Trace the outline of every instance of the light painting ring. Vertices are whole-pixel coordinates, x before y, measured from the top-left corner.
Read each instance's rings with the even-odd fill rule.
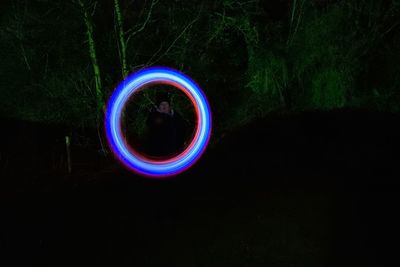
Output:
[[[142,175],[154,178],[161,178],[175,175],[184,171],[193,165],[200,157],[204,152],[210,138],[212,125],[211,111],[206,96],[200,88],[191,78],[176,70],[164,67],[153,67],[143,69],[130,75],[120,83],[111,96],[107,104],[105,114],[105,127],[107,140],[110,147],[116,157],[124,166],[133,171]],[[185,93],[191,101],[195,108],[197,123],[194,136],[191,142],[183,152],[172,158],[165,160],[157,160],[151,159],[142,155],[129,146],[126,142],[123,136],[121,126],[121,117],[124,107],[131,96],[145,86],[152,84],[167,84],[177,88]]]

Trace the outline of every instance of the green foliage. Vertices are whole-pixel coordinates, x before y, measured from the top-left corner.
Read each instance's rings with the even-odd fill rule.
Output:
[[[247,87],[260,97],[268,98],[273,106],[280,104],[285,105],[279,102],[282,101],[282,92],[287,88],[289,81],[287,65],[286,61],[283,57],[278,55],[271,52],[265,54],[260,52],[258,57],[254,57],[254,59],[249,62],[252,68],[249,71],[250,78]]]
[[[365,44],[372,41],[370,35],[361,33],[365,29],[355,22],[348,21],[355,11],[347,3],[341,2],[327,6],[326,10],[317,12],[311,4],[303,1],[295,1],[287,27],[283,27],[281,23],[271,23],[264,34],[279,35],[266,38],[264,44],[254,48],[256,57],[249,57],[249,80],[248,87],[268,104],[273,109],[287,108],[302,109],[327,109],[338,108],[356,103],[355,95],[355,80],[360,69],[360,56],[366,49]],[[280,38],[287,33],[288,38]]]
[[[292,1],[279,17],[272,18],[276,10],[262,1],[205,0],[197,2],[177,1],[171,4],[161,1],[145,1],[134,8],[125,1],[120,1],[126,51],[126,68],[131,72],[146,66],[163,65],[179,69],[195,79],[207,95],[212,108],[214,121],[213,129],[216,136],[222,136],[224,132],[237,128],[258,116],[264,116],[270,112],[312,109],[329,109],[352,106],[399,111],[400,68],[397,63],[400,59],[399,47],[400,9],[399,0],[390,3],[368,0],[342,1],[312,1],[300,0]],[[71,124],[95,126],[95,87],[85,35],[86,30],[79,7],[72,3],[57,2],[27,1],[26,4],[12,5],[0,14],[0,55],[3,63],[0,67],[1,112],[3,116]],[[93,14],[93,41],[96,45],[99,71],[103,74],[101,78],[102,89],[106,98],[121,79],[121,47],[118,41],[112,2],[99,2]],[[143,133],[147,112],[154,96],[154,90],[148,90],[146,94],[138,95],[127,120],[133,131]],[[174,106],[191,121],[192,108],[184,97],[176,95]],[[40,14],[48,6],[45,15]]]
[[[35,117],[30,119],[56,123],[62,122],[66,124],[82,127],[96,127],[96,101],[93,80],[88,71],[82,72],[72,72],[72,71],[67,74],[61,73],[50,76],[50,77],[42,82],[36,89],[40,93],[37,97],[35,108]]]
[[[300,106],[321,109],[327,109],[343,107],[346,103],[349,93],[352,89],[352,84],[354,77],[354,70],[358,63],[358,58],[353,54],[349,54],[349,49],[358,41],[353,38],[352,28],[347,23],[348,15],[343,7],[339,3],[335,6],[331,7],[324,13],[308,17],[299,28],[296,35],[289,46],[290,56],[293,68],[292,73],[297,85],[302,91],[297,93]]]
[[[349,88],[348,77],[335,68],[328,68],[319,71],[312,77],[309,104],[312,108],[321,109],[331,109],[344,107],[346,99],[346,92]]]

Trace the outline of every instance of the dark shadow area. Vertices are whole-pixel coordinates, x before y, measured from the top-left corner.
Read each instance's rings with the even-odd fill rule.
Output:
[[[65,129],[38,124],[10,121],[1,121],[9,130],[2,133],[1,160],[1,237],[4,256],[1,261],[13,260],[7,266],[262,266],[394,266],[397,256],[399,234],[397,212],[399,203],[399,128],[399,116],[395,114],[349,110],[339,110],[330,112],[310,112],[286,115],[270,115],[226,136],[215,148],[208,150],[196,165],[185,173],[167,180],[153,180],[139,177],[123,168],[110,155],[103,157],[96,147],[72,145],[72,174],[66,174],[65,164],[53,159],[51,155],[65,156],[62,139]]]
[[[131,96],[124,109],[122,123],[122,130],[128,147],[133,150],[148,158],[155,159],[167,159],[177,155],[184,151],[190,143],[195,133],[197,121],[195,110],[191,101],[183,92],[171,86],[165,85],[155,85],[150,88],[146,88]]]

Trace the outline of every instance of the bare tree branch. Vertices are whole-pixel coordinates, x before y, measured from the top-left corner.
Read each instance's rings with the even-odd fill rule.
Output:
[[[162,55],[161,55],[153,62],[151,63],[153,64],[157,62],[167,54],[175,44],[189,28],[198,20],[200,16],[200,12],[199,12],[196,18],[189,23],[182,31],[174,40]]]
[[[152,54],[151,58],[149,59],[145,65],[145,66],[149,66],[155,56],[159,54],[159,53],[162,49],[163,48],[163,44],[161,43],[160,47],[156,52]]]
[[[158,2],[158,0],[152,0],[151,7],[150,5],[150,9],[148,12],[145,20],[141,26],[139,26],[139,28],[130,33],[128,33],[134,29],[132,29],[130,30],[125,33],[126,34],[129,36],[127,37],[126,42],[127,46],[130,40],[130,39],[145,29],[145,28],[148,23],[152,13],[154,7]]]

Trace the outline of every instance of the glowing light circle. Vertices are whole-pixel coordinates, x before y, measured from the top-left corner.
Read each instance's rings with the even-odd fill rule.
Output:
[[[105,127],[107,139],[110,147],[114,154],[122,164],[131,170],[142,175],[155,178],[161,178],[178,174],[184,171],[193,165],[200,157],[204,151],[210,138],[212,121],[210,108],[205,95],[198,85],[189,77],[178,71],[170,68],[162,67],[151,67],[139,71],[129,76],[119,84],[111,96],[106,106],[105,119]],[[176,87],[185,93],[191,101],[195,108],[197,121],[194,136],[191,142],[183,152],[173,158],[162,160],[157,160],[151,159],[143,155],[136,151],[127,144],[123,136],[121,126],[121,117],[124,107],[131,96],[146,85],[151,85],[153,84],[167,84]]]

